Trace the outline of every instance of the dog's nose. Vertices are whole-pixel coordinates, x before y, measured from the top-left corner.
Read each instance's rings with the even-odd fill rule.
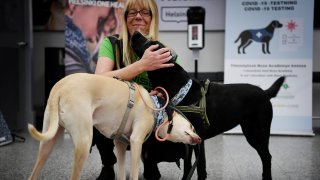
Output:
[[[202,140],[199,136],[195,136],[197,137],[192,137],[192,144],[200,144]]]

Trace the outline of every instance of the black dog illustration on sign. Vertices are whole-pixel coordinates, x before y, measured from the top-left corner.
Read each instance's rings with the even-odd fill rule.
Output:
[[[274,31],[276,28],[280,28],[283,26],[279,21],[275,20],[273,20],[267,27],[260,29],[251,29],[242,31],[237,39],[235,42],[236,44],[240,38],[241,39],[241,43],[238,47],[238,54],[242,54],[240,53],[242,47],[242,53],[245,54],[245,48],[251,44],[253,42],[251,41],[261,42],[262,44],[262,51],[265,55],[266,53],[270,54],[269,47],[269,43],[273,36]]]

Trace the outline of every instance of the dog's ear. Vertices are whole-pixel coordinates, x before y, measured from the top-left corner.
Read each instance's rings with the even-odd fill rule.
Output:
[[[139,32],[137,31],[135,31],[131,38],[131,44],[130,44],[132,48],[139,58],[143,58],[142,57],[146,49],[148,48],[152,45],[159,44],[159,42],[155,41],[151,41]],[[158,46],[160,47],[155,50],[157,50],[161,48],[161,46]]]
[[[148,41],[148,39],[143,36],[140,32],[136,31],[135,31],[131,38],[130,45],[134,51],[137,55],[137,56],[141,58],[143,56],[144,52],[147,49],[143,48],[144,46]]]

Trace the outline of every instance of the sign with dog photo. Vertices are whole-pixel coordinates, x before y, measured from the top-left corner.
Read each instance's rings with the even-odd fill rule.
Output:
[[[290,0],[286,1],[278,0],[261,0],[251,1],[241,0],[237,1],[231,0],[226,0],[226,7],[225,46],[225,58],[224,83],[249,83],[257,85],[265,90],[274,80],[281,76],[286,76],[286,80],[277,97],[272,99],[273,109],[273,119],[271,129],[271,134],[313,135],[312,128],[312,90],[313,26],[313,22],[314,0]],[[240,126],[229,132],[241,132]]]
[[[123,11],[125,0],[88,0],[84,1],[76,0],[60,0],[65,1],[64,10],[65,44],[65,56],[64,60],[65,68],[65,74],[68,75],[79,72],[94,73],[98,57],[98,53],[100,45],[105,37],[117,34],[119,34],[121,29],[121,22],[120,20],[123,15]]]

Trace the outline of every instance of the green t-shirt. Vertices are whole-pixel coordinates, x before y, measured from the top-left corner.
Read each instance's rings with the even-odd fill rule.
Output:
[[[114,61],[115,61],[115,56],[113,52],[113,48],[110,40],[106,36],[103,41],[101,45],[100,44],[99,53],[99,57],[107,57]],[[150,91],[153,87],[149,80],[147,72],[144,72],[138,75],[133,79],[131,80],[141,85],[145,88]],[[135,61],[139,60],[139,58],[137,55],[135,58]]]

